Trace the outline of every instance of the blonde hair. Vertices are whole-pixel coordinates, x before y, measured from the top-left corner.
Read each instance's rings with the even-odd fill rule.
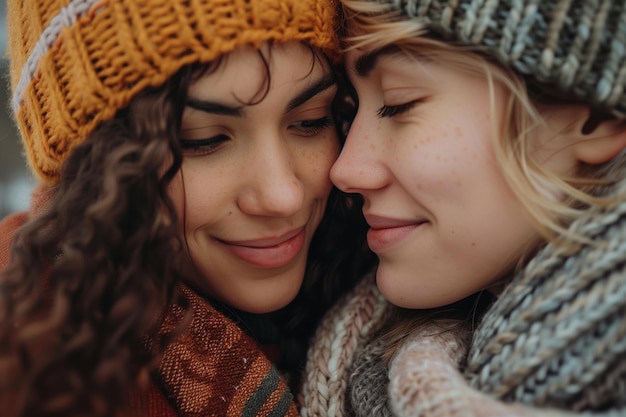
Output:
[[[386,5],[356,0],[342,0],[346,19],[342,41],[344,50],[374,51],[391,45],[410,55],[417,51],[424,53],[443,63],[486,78],[491,92],[491,108],[495,109],[494,93],[496,84],[503,85],[508,94],[504,109],[505,125],[500,127],[497,120],[492,120],[494,152],[505,178],[539,232],[546,240],[574,249],[581,243],[593,243],[586,238],[568,230],[568,225],[591,205],[607,205],[615,202],[615,198],[599,197],[597,191],[600,186],[610,186],[614,180],[607,175],[614,161],[597,167],[584,166],[572,177],[560,177],[542,166],[527,148],[529,134],[544,121],[529,93],[525,80],[513,71],[499,64],[479,47],[472,47],[457,45],[430,37],[426,27],[416,19],[396,19],[397,11],[389,11]],[[550,198],[546,192],[546,186],[552,191],[563,198]]]

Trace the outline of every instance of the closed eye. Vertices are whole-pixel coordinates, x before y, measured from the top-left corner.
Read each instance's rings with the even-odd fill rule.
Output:
[[[326,116],[317,119],[307,120],[303,120],[292,123],[289,128],[296,131],[294,132],[299,135],[308,137],[317,135],[327,128],[334,124],[330,116]]]
[[[381,118],[387,118],[402,114],[410,110],[417,104],[423,100],[414,100],[410,102],[397,105],[384,105],[377,111],[377,115]]]
[[[192,156],[201,156],[211,154],[218,150],[222,144],[229,140],[229,136],[221,134],[209,138],[192,140],[188,139],[180,139],[181,146],[183,151],[183,155]]]

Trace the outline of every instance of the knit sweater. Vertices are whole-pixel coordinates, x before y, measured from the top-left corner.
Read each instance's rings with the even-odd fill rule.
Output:
[[[191,324],[164,351],[160,365],[146,387],[133,391],[130,396],[131,416],[167,417],[186,416],[298,416],[297,408],[284,380],[256,342],[203,298],[181,284],[181,289],[189,301],[192,311]],[[7,265],[10,257],[10,245],[18,228],[41,208],[51,194],[42,188],[35,191],[30,213],[18,213],[7,217],[0,222],[0,270]],[[166,332],[182,320],[184,313],[181,307],[174,304],[169,306],[161,332]],[[150,340],[145,340],[146,347],[150,349]]]
[[[609,192],[619,197],[617,203],[605,208],[593,207],[569,227],[596,242],[584,245],[575,254],[567,254],[556,245],[548,244],[512,279],[469,338],[459,332],[423,327],[407,337],[396,351],[389,365],[381,359],[380,341],[373,339],[373,334],[385,325],[390,307],[376,288],[373,274],[366,277],[355,290],[329,312],[322,323],[309,352],[305,378],[301,392],[302,416],[396,416],[451,417],[600,416],[625,416],[626,411],[626,202],[626,178]]]

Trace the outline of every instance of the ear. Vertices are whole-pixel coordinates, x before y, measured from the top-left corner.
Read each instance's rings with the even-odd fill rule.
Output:
[[[619,154],[622,150],[626,148],[626,122],[592,110],[587,110],[587,117],[582,119],[578,127],[573,149],[575,157],[581,162],[593,165],[604,163],[609,161]]]

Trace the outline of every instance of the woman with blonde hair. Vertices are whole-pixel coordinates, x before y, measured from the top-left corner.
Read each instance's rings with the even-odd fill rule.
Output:
[[[625,415],[626,406],[626,6],[622,0],[522,1],[502,2],[418,0],[396,1],[342,0],[346,14],[346,69],[356,94],[358,109],[341,155],[331,170],[331,179],[341,190],[363,195],[368,245],[380,258],[376,272],[370,275],[324,319],[309,353],[302,414],[306,416],[514,416]]]

